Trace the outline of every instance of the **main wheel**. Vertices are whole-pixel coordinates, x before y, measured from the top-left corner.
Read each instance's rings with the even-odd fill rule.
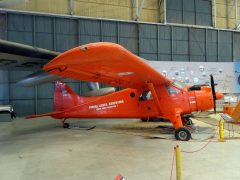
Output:
[[[178,140],[183,141],[187,141],[191,138],[191,134],[189,130],[185,127],[180,127],[182,128],[178,128],[175,132],[175,138]]]
[[[69,123],[63,123],[63,128],[69,128]]]

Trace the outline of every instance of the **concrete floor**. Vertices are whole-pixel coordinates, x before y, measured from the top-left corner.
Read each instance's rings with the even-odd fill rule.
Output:
[[[206,144],[207,140],[214,132],[212,126],[195,120],[198,131],[192,134],[194,139],[188,142],[179,142],[174,140],[171,130],[165,131],[155,128],[156,124],[143,124],[136,120],[99,120],[95,119],[91,120],[79,120],[83,126],[97,125],[95,129],[87,131],[76,129],[62,129],[58,121],[47,118],[43,118],[28,120],[18,118],[12,122],[0,122],[0,179],[3,180],[43,180],[54,179],[69,180],[90,179],[88,180],[113,179],[120,172],[126,179],[141,180],[150,180],[169,179],[174,147],[179,144],[183,150],[191,151],[198,149]],[[219,143],[215,137],[212,142],[203,150],[197,153],[186,154],[182,153],[182,162],[183,168],[182,172],[184,180],[208,180],[216,179],[220,180],[233,179],[240,179],[240,168],[239,155],[240,141],[237,139]],[[173,179],[175,179],[175,170],[174,168]]]

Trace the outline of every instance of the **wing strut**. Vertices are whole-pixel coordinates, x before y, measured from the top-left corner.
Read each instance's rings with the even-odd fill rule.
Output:
[[[148,87],[151,92],[154,102],[157,107],[157,111],[158,109],[159,114],[161,114],[160,102],[159,102],[157,94],[154,87],[153,83],[149,83],[151,82],[147,83],[148,85]]]

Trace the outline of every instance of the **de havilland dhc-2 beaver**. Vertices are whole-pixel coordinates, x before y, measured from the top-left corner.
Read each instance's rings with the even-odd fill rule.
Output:
[[[59,77],[69,78],[77,80],[92,82],[99,82],[124,89],[117,91],[113,88],[109,90],[94,90],[86,96],[80,96],[73,92],[72,88],[60,81],[55,82],[54,103],[54,112],[44,114],[28,116],[34,118],[45,116],[49,116],[62,120],[63,127],[68,128],[69,124],[65,122],[69,118],[138,118],[142,119],[151,118],[163,118],[170,121],[175,129],[175,135],[176,139],[186,141],[192,137],[189,129],[185,127],[183,122],[187,120],[186,115],[190,114],[195,111],[205,111],[213,108],[216,112],[216,100],[223,98],[222,93],[215,91],[213,76],[211,76],[211,87],[207,85],[195,85],[190,87],[184,86],[180,83],[171,80],[167,78],[148,64],[141,58],[135,55],[120,45],[114,43],[104,42],[97,42],[73,48],[57,56],[48,63],[42,67],[45,73]],[[32,75],[31,78],[34,79]]]
[[[32,74],[18,83],[26,86],[67,78],[84,81],[91,82],[93,87],[97,85],[92,82],[99,82],[124,89],[116,92],[114,88],[107,88],[99,89],[95,87],[85,96],[80,96],[73,92],[69,86],[60,81],[55,82],[54,103],[54,112],[44,114],[28,116],[34,118],[45,116],[49,116],[61,120],[65,128],[69,127],[69,124],[65,122],[68,118],[138,118],[142,119],[155,118],[162,118],[170,121],[175,129],[175,136],[177,140],[181,140],[188,141],[191,137],[190,130],[184,126],[188,115],[195,111],[205,111],[213,108],[216,112],[216,100],[223,98],[222,93],[215,91],[213,76],[211,76],[211,86],[205,85],[184,86],[180,83],[171,80],[167,78],[148,64],[141,58],[135,55],[120,45],[107,42],[102,42],[92,43],[73,48],[63,53],[52,51],[2,40],[0,40],[2,55],[6,55],[3,61],[0,62],[1,66],[9,69],[22,68],[33,70],[44,64],[41,72]],[[15,57],[21,57],[21,61],[17,61]]]

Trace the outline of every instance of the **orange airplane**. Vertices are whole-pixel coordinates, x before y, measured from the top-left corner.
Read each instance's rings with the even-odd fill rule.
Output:
[[[175,136],[177,140],[187,141],[191,138],[191,134],[188,128],[184,126],[184,122],[188,120],[187,115],[195,111],[205,111],[213,108],[216,112],[216,106],[215,101],[223,97],[222,93],[215,91],[213,78],[211,75],[211,87],[204,85],[195,85],[191,87],[185,87],[179,83],[168,79],[149,65],[141,58],[133,54],[128,50],[117,44],[105,42],[99,42],[80,46],[67,51],[59,55],[43,67],[43,70],[49,74],[55,75],[63,77],[92,82],[99,82],[124,88],[126,88],[117,92],[110,91],[93,96],[87,97],[80,96],[73,92],[69,86],[57,80],[54,95],[54,112],[50,113],[30,116],[29,118],[33,118],[45,116],[50,116],[57,119],[61,119],[64,128],[68,128],[69,124],[65,122],[68,118],[139,118],[143,119],[150,118],[159,117],[170,120],[175,129]]]

